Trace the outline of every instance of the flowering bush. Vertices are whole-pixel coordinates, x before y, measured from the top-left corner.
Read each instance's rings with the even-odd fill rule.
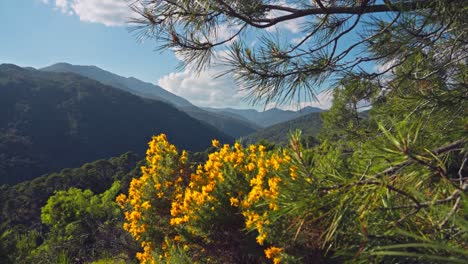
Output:
[[[266,153],[264,146],[250,145],[247,149],[238,143],[231,147],[225,143],[222,147],[216,139],[212,142],[217,151],[209,155],[205,164],[192,165],[193,173],[189,173],[191,168],[187,162],[187,153],[183,152],[179,155],[177,149],[168,142],[164,134],[152,138],[147,153],[147,165],[141,168],[142,176],[131,181],[128,197],[123,194],[117,197],[117,202],[125,211],[126,222],[124,226],[141,245],[144,251],[136,256],[143,263],[150,263],[159,260],[169,261],[173,257],[169,253],[179,248],[192,258],[204,259],[206,261],[213,251],[219,250],[219,238],[244,239],[255,241],[259,246],[252,255],[258,259],[269,258],[279,263],[281,250],[277,247],[266,247],[276,241],[277,231],[272,230],[271,225],[284,220],[280,219],[273,220],[270,214],[279,209],[278,199],[280,186],[289,181],[298,181],[296,169],[287,150]],[[232,256],[232,252],[221,252],[232,260],[241,256]],[[265,246],[265,256],[259,254],[264,250],[261,246]],[[288,175],[288,181],[283,180],[284,175]]]
[[[336,255],[339,261],[381,261],[385,254],[379,251],[395,241],[408,242],[408,238],[400,232],[402,226],[413,233],[419,225],[429,237],[437,237],[428,228],[433,220],[420,218],[431,213],[429,203],[414,213],[414,197],[402,188],[413,188],[404,184],[413,173],[391,182],[372,171],[382,165],[368,166],[358,173],[349,169],[350,164],[357,168],[364,156],[359,152],[345,160],[340,158],[341,152],[326,142],[313,149],[303,147],[299,134],[291,136],[289,147],[267,151],[263,145],[252,145],[245,147],[238,143],[231,146],[213,140],[212,144],[216,149],[204,164],[191,164],[185,151],[179,153],[175,146],[168,143],[165,134],[152,138],[147,152],[146,165],[141,168],[142,176],[131,181],[128,197],[122,194],[116,200],[124,211],[126,220],[124,227],[141,245],[143,252],[136,254],[140,263],[190,263],[196,261],[207,263],[280,263],[319,262],[323,257]],[[370,239],[376,235],[383,236],[380,240]],[[435,203],[439,205],[444,204],[446,199]],[[439,187],[449,188],[444,182]],[[426,188],[427,197],[431,195]]]

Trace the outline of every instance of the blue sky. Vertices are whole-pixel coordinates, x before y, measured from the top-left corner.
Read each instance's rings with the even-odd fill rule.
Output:
[[[125,0],[0,0],[0,33],[2,37],[0,44],[0,63],[12,63],[21,66],[31,66],[37,68],[45,67],[58,62],[65,62],[78,65],[94,65],[117,74],[128,77],[132,76],[145,81],[157,84],[168,90],[189,100],[193,103],[200,106],[246,108],[255,108],[261,110],[263,106],[251,106],[243,101],[243,95],[231,78],[227,77],[216,79],[212,77],[217,74],[216,70],[209,70],[200,74],[196,74],[188,70],[177,70],[178,59],[171,51],[162,52],[155,51],[156,43],[148,39],[143,42],[139,42],[134,34],[129,31],[129,25],[124,23],[133,13],[127,8]],[[280,26],[291,35],[291,40],[300,31],[296,20]],[[327,108],[330,104],[330,96],[320,95],[322,102],[305,102],[301,106],[309,105]],[[298,109],[298,105],[293,105],[280,108]]]
[[[122,25],[107,26],[101,23],[82,21],[78,15],[70,15],[59,10],[55,5],[55,0],[46,4],[41,0],[0,0],[0,32],[3,39],[0,43],[0,61],[12,63],[22,66],[43,67],[58,62],[65,62],[82,65],[94,65],[125,76],[132,76],[147,81],[154,82],[163,76],[175,71],[177,61],[172,52],[159,53],[154,51],[156,45],[149,40],[142,43],[137,41],[136,37],[128,30],[128,26]]]
[[[200,106],[220,107],[253,108],[242,101],[242,95],[237,92],[236,85],[230,78],[214,79],[215,72],[209,72],[197,75],[189,71],[177,71],[178,61],[173,52],[169,51],[164,52],[156,51],[156,43],[148,38],[142,42],[129,30],[128,17],[132,15],[131,11],[125,8],[125,0],[0,0],[0,33],[2,37],[0,44],[0,63],[12,63],[21,66],[31,66],[37,68],[45,67],[58,62],[65,62],[78,65],[94,65],[117,74],[127,77],[132,76],[145,81],[160,85],[166,89],[189,100],[193,103]],[[261,105],[254,108],[261,109]]]

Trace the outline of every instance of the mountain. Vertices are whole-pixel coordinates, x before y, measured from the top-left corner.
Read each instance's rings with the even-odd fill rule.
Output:
[[[188,108],[179,108],[192,117],[201,121],[204,121],[217,128],[224,133],[234,138],[237,138],[248,135],[257,131],[261,129],[261,127],[242,117],[237,117],[233,115],[219,112],[218,113],[207,111],[197,107],[192,107]]]
[[[1,64],[0,69],[0,183],[14,183],[28,179],[66,167],[75,167],[86,162],[118,155],[128,151],[144,154],[152,135],[166,133],[169,140],[179,148],[191,150],[203,150],[210,145],[211,139],[216,138],[223,142],[232,142],[233,138],[222,133],[215,128],[191,117],[169,104],[161,101],[145,99],[79,75],[70,73],[58,73],[24,69],[10,64]]]
[[[274,108],[261,112],[251,109],[244,109],[222,108],[205,108],[206,110],[211,111],[215,113],[228,113],[239,116],[247,120],[264,128],[277,124],[291,120],[311,113],[315,113],[323,111],[322,109],[314,107],[306,107],[297,111],[283,110],[276,108]]]
[[[248,120],[233,116],[209,112],[195,106],[185,99],[169,92],[159,86],[139,80],[133,77],[126,78],[94,66],[86,66],[74,65],[66,63],[59,63],[40,69],[41,71],[56,72],[66,72],[78,74],[100,82],[104,84],[109,85],[145,98],[153,99],[167,102],[172,104],[192,117],[199,120],[207,123],[217,128],[226,134],[235,138],[247,135],[258,130],[258,126]]]
[[[257,142],[262,139],[278,144],[282,145],[287,143],[289,138],[289,134],[299,128],[302,131],[303,139],[306,139],[310,136],[314,136],[318,134],[322,126],[322,121],[319,112],[312,112],[314,113],[307,114],[292,120],[277,124],[264,129],[250,135],[242,139],[244,142],[249,144]]]
[[[39,69],[43,71],[54,72],[64,72],[75,73],[83,76],[120,89],[145,98],[153,99],[167,102],[173,104],[178,107],[182,107],[193,106],[190,102],[183,98],[169,92],[159,86],[139,80],[133,77],[123,77],[102,69],[95,66],[88,66],[74,65],[66,63],[59,63]]]

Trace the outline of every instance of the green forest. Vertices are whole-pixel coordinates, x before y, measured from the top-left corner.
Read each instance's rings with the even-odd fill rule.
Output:
[[[317,97],[317,87],[328,86],[333,99],[330,109],[273,126],[237,140],[165,103],[141,98],[75,74],[42,72],[9,65],[0,65],[0,184],[0,263],[303,263],[466,263],[468,258],[468,43],[468,6],[466,1],[416,0],[264,1],[168,0],[164,1],[137,1],[133,8],[140,18],[135,20],[142,36],[158,42],[159,48],[173,50],[186,60],[184,65],[201,71],[215,59],[220,46],[228,49],[224,65],[248,93],[253,104],[288,103]],[[289,22],[302,24],[303,38],[294,43],[269,29]],[[217,31],[224,24],[236,25],[236,31],[227,37]],[[58,126],[60,134],[50,135],[45,132],[48,126]],[[248,45],[252,37],[265,33],[255,46]]]
[[[195,119],[166,102],[145,99],[81,76],[69,73],[56,73],[24,69],[14,65],[5,64],[0,66],[0,139],[0,184],[13,184],[64,168],[77,167],[87,162],[119,155],[128,151],[132,151],[143,157],[146,150],[146,144],[153,134],[165,132],[178,145],[192,151],[201,151],[208,147],[211,139],[216,137],[231,143],[233,139],[212,126]],[[194,137],[200,140],[194,141]]]

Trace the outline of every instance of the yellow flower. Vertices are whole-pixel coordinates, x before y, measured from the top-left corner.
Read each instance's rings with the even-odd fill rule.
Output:
[[[262,145],[259,145],[258,149],[260,153],[261,151],[261,153],[265,151],[266,147]]]
[[[239,205],[239,200],[237,198],[233,197],[232,198],[231,196],[230,201],[231,206],[238,207]]]
[[[256,146],[254,145],[249,145],[249,151],[251,152],[255,152],[256,150]]]
[[[272,259],[276,257],[276,255],[277,255],[282,252],[282,250],[284,249],[280,248],[274,246],[272,246],[270,247],[264,251],[266,256],[268,259]]]
[[[262,233],[262,234],[256,237],[256,240],[259,245],[263,245],[265,238],[266,240],[267,235],[266,233]]]
[[[253,171],[255,168],[255,164],[254,163],[250,163],[246,166],[248,171]]]
[[[214,139],[212,141],[212,146],[218,148],[220,147],[220,142],[218,140]]]
[[[144,201],[146,202],[143,202],[141,206],[142,208],[147,210],[148,209],[152,206],[151,205],[149,201]]]
[[[273,211],[275,211],[279,209],[278,204],[272,202],[270,203],[269,204],[269,209]]]
[[[188,153],[184,150],[183,150],[181,155],[179,159],[180,162],[182,163],[186,163],[186,162],[188,158]]]
[[[241,146],[237,141],[234,145],[234,148],[238,151],[240,151],[241,150]]]
[[[297,168],[296,166],[292,166],[288,169],[290,170],[290,175],[293,180],[296,180],[298,176],[297,173]]]
[[[116,197],[116,201],[123,210],[124,207],[126,202],[126,198],[127,198],[125,194],[120,194],[120,195]]]

